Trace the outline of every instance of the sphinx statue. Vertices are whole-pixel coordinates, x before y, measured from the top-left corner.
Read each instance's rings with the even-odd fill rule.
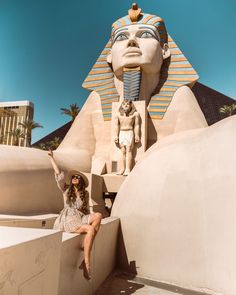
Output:
[[[125,99],[136,101],[144,101],[147,114],[147,148],[169,135],[191,129],[204,128],[207,124],[203,114],[190,88],[194,85],[199,77],[175,42],[167,32],[164,21],[159,16],[143,13],[137,4],[133,4],[127,15],[119,19],[113,23],[110,37],[104,49],[84,81],[83,86],[91,92],[81,110],[63,141],[54,154],[59,165],[65,170],[75,169],[85,172],[97,174],[110,173],[109,162],[109,157],[111,149],[111,136],[112,107],[115,102],[121,102]],[[46,152],[30,148],[22,148],[6,146],[0,146],[0,172],[1,202],[0,207],[2,212],[16,212],[13,208],[16,203],[20,213],[27,209],[20,210],[22,202],[34,198],[35,208],[30,210],[46,210],[40,204],[47,201],[48,210],[57,211],[61,205],[56,198],[56,190],[49,161]]]

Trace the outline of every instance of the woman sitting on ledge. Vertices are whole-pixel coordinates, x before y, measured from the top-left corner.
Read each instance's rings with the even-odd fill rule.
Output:
[[[81,265],[84,270],[84,274],[87,279],[91,279],[90,266],[90,255],[93,242],[95,236],[99,229],[102,217],[101,213],[94,213],[90,214],[89,211],[88,194],[85,189],[87,184],[79,171],[72,171],[69,173],[70,179],[69,178],[70,184],[68,185],[66,184],[64,172],[60,170],[55,161],[53,156],[53,152],[51,150],[47,153],[50,157],[51,161],[55,174],[56,181],[59,188],[62,191],[64,200],[64,207],[60,214],[57,218],[54,225],[54,229],[72,233],[86,233],[84,240],[84,260]]]

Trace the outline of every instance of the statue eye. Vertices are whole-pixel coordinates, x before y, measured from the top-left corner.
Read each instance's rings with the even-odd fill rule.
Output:
[[[121,41],[126,40],[129,38],[124,34],[122,33],[120,34],[116,37],[114,41]]]
[[[141,33],[140,38],[154,38],[154,37],[150,32],[146,31],[145,31]]]

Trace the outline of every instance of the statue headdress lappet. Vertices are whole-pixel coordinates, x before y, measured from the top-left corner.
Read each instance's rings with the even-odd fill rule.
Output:
[[[196,72],[173,40],[167,32],[164,22],[159,16],[143,13],[137,4],[133,4],[131,9],[128,11],[128,15],[119,19],[113,23],[111,37],[110,39],[83,83],[83,87],[91,91],[95,91],[100,95],[103,117],[106,121],[111,120],[112,108],[112,102],[116,102],[119,101],[119,96],[114,83],[114,74],[110,66],[107,61],[107,55],[109,54],[112,47],[112,36],[116,30],[122,27],[137,24],[144,24],[153,26],[159,33],[161,46],[167,43],[170,49],[171,54],[169,58],[164,61],[161,70],[159,83],[151,97],[148,106],[148,113],[152,119],[162,119],[165,114],[175,92],[180,87],[186,85],[192,87],[199,77]]]

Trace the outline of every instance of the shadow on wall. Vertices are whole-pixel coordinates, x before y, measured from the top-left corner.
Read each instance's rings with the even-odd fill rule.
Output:
[[[116,268],[121,269],[125,271],[134,275],[133,278],[137,275],[137,272],[136,261],[128,261],[128,258],[126,250],[122,231],[121,224],[119,224],[118,235],[117,249],[117,253],[116,258],[117,256]]]

